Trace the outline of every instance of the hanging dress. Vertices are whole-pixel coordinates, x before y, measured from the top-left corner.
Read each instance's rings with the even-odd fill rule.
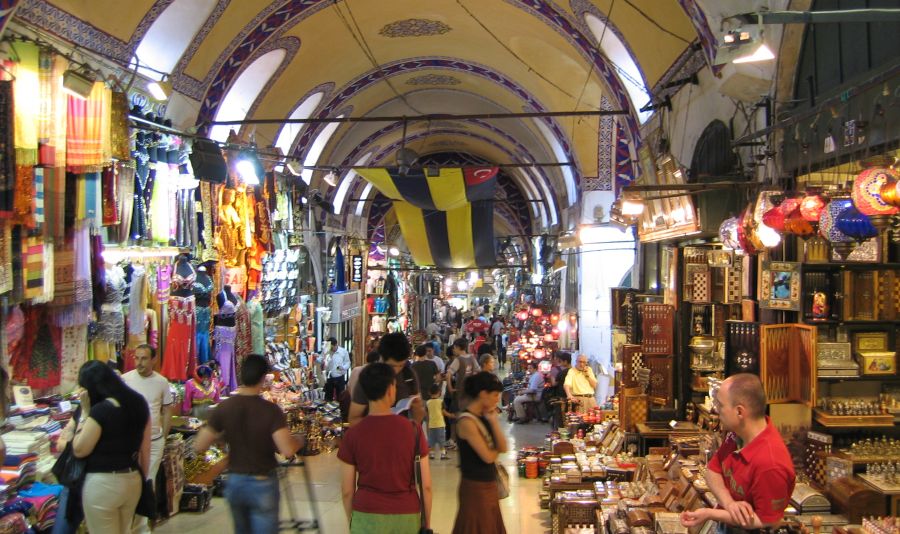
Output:
[[[213,290],[212,279],[209,279],[209,285],[204,285],[199,279],[194,283],[193,290],[196,301],[196,313],[197,323],[196,332],[197,360],[200,365],[208,362],[211,356],[210,352],[211,300],[211,294]]]
[[[168,308],[169,322],[164,353],[161,374],[170,380],[184,381],[191,376],[196,365],[196,326],[195,299],[194,294],[185,297],[170,295],[168,302]],[[173,291],[185,290],[192,291],[196,276],[193,270],[191,275],[182,278],[176,271],[171,278],[171,287]]]
[[[235,362],[235,351],[236,327],[230,326],[216,325],[214,331],[215,353],[215,357],[219,364],[221,369],[221,379],[225,387],[227,392],[231,392],[238,387],[238,383]],[[219,317],[234,317],[236,311],[235,306],[231,301],[226,298],[219,311]]]

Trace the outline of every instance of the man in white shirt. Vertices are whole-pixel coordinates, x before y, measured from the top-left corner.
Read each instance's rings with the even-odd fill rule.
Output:
[[[530,362],[529,367],[530,375],[527,388],[519,393],[513,402],[518,423],[526,423],[531,420],[526,420],[526,412],[524,404],[527,402],[537,402],[541,400],[544,388],[545,379],[544,374],[539,371],[537,362]]]
[[[349,353],[346,349],[338,345],[336,338],[333,336],[327,339],[328,346],[324,361],[325,380],[324,393],[326,401],[339,401],[340,397],[346,386],[346,375],[351,365]]]
[[[173,397],[168,380],[154,370],[157,361],[155,351],[150,345],[144,344],[135,348],[135,369],[122,375],[122,379],[128,386],[142,395],[148,403],[151,419],[151,444],[149,472],[145,474],[148,479],[155,482],[156,476],[160,466],[171,422],[173,402]],[[148,519],[142,516],[135,515],[132,525],[132,533],[146,533],[150,532]]]
[[[439,373],[443,374],[445,370],[446,364],[443,359],[436,355],[434,347],[431,343],[427,343],[423,346],[425,346],[426,353],[425,357],[429,360],[433,362],[437,368]]]

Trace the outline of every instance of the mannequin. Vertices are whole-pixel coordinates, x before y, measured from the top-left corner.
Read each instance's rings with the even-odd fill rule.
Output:
[[[197,276],[192,288],[195,299],[197,324],[196,331],[197,357],[199,364],[205,364],[210,358],[210,348],[211,304],[214,282],[207,272],[206,267],[202,265],[197,268]]]
[[[196,363],[196,322],[195,301],[193,289],[197,274],[195,269],[189,260],[190,256],[185,253],[178,256],[175,261],[174,270],[171,280],[170,298],[168,304],[169,322],[161,372],[167,379],[183,381],[193,374]]]
[[[236,374],[235,359],[236,324],[236,310],[239,302],[237,296],[232,293],[231,286],[225,285],[222,290],[216,297],[219,311],[214,318],[214,330],[215,358],[221,369],[221,379],[227,391],[231,391],[237,388],[238,382]]]
[[[220,401],[220,396],[219,387],[213,371],[209,366],[202,365],[197,368],[193,379],[185,383],[185,394],[182,409],[183,414],[192,416],[202,420],[206,419],[210,406]]]

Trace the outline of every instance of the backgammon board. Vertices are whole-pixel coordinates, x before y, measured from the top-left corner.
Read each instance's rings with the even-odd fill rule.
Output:
[[[725,370],[726,376],[744,372],[759,374],[760,368],[760,323],[740,321],[726,321],[725,352]]]
[[[674,349],[673,337],[674,331],[674,307],[666,304],[644,303],[639,306],[642,323],[642,334],[641,345],[643,354],[666,355],[672,354]]]
[[[762,325],[761,330],[760,353],[760,375],[769,403],[801,402],[812,408],[815,403],[817,378],[816,373],[816,327],[800,324],[779,324],[775,325]]]

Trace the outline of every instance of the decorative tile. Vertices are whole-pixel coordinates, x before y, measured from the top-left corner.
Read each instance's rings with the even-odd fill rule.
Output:
[[[451,31],[451,27],[442,22],[433,20],[411,18],[390,23],[384,26],[379,32],[380,35],[391,38],[410,37],[419,37],[441,35],[445,34]]]
[[[431,86],[431,85],[446,86],[458,85],[462,83],[458,78],[449,75],[433,74],[427,74],[410,78],[404,84],[414,86],[426,85]]]

